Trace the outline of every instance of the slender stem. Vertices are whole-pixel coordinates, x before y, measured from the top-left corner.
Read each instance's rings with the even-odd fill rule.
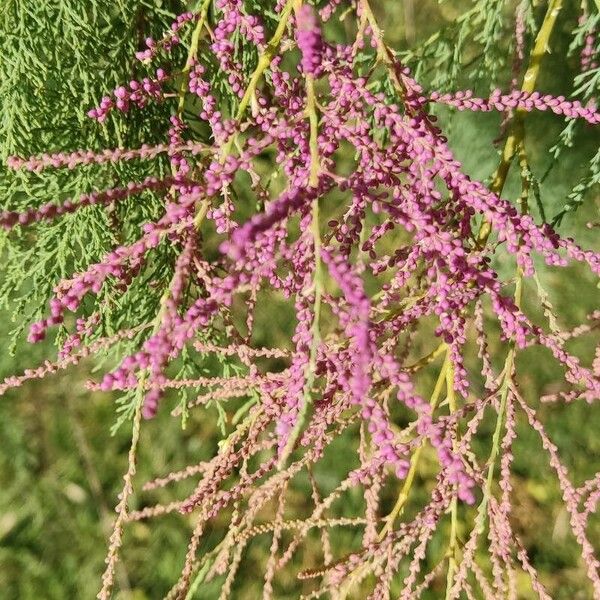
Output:
[[[457,525],[458,521],[457,516],[457,510],[458,504],[456,495],[452,497],[450,509],[451,511],[451,525],[449,545],[447,550],[448,562],[448,567],[446,581],[446,599],[450,598],[450,595],[457,566],[456,554],[457,544]]]
[[[114,583],[115,570],[119,557],[119,551],[122,544],[123,528],[127,518],[129,498],[133,492],[133,479],[136,473],[137,451],[141,426],[141,409],[143,401],[143,384],[138,389],[132,431],[132,438],[128,456],[128,468],[123,478],[124,483],[116,509],[117,515],[109,542],[109,548],[106,559],[106,568],[102,578],[102,587],[96,598],[100,600],[110,600]]]
[[[483,500],[478,508],[475,526],[481,534],[484,530],[488,503],[491,496],[496,461],[500,451],[500,438],[506,412],[510,382],[513,374],[515,357],[515,342],[512,341],[504,366],[499,409],[492,441],[492,446],[488,460],[488,470],[483,492]],[[563,4],[562,0],[550,0],[542,25],[537,35],[534,47],[530,56],[529,65],[525,74],[521,90],[530,93],[534,91],[539,74],[542,58],[548,48],[550,37]],[[493,177],[491,188],[497,195],[502,193],[514,155],[519,154],[522,169],[526,157],[523,143],[525,134],[523,118],[523,111],[515,111],[513,129],[505,144],[501,161]],[[517,272],[514,300],[517,307],[521,305],[523,286],[523,274],[520,267]],[[491,231],[490,224],[484,221],[478,235],[480,244],[485,245]],[[527,203],[522,201],[521,209],[527,212]]]
[[[319,223],[319,197],[317,193],[312,203],[311,231],[313,240],[315,268],[313,284],[315,297],[314,304],[314,316],[312,328],[312,339],[309,370],[313,378],[316,367],[317,352],[320,341],[320,331],[319,327],[324,280],[321,256],[321,248],[322,244]],[[316,106],[316,100],[314,88],[314,80],[312,75],[306,75],[307,93],[307,111],[310,124],[310,139],[309,143],[311,160],[309,180],[309,185],[314,188],[318,187],[320,167],[318,144],[318,120]]]
[[[177,114],[180,118],[184,112],[185,104],[185,100],[189,79],[189,73],[196,57],[198,49],[201,34],[207,19],[208,12],[212,0],[203,0],[198,15],[198,19],[190,41],[190,45],[186,59],[185,65],[181,73],[182,79],[178,94],[178,105]],[[208,210],[210,203],[209,199],[204,199],[198,207],[194,221],[194,227],[198,230]],[[176,175],[176,169],[173,164],[171,168],[173,175]]]
[[[207,213],[210,206],[210,199],[204,199],[200,204],[197,210],[196,214],[194,218],[194,228],[199,229],[201,224],[203,221]]]
[[[504,366],[499,409],[492,441],[492,446],[488,462],[488,470],[481,503],[478,509],[476,525],[481,533],[484,529],[487,509],[494,477],[495,463],[500,451],[500,438],[505,416],[511,378],[513,374],[515,357],[515,342],[512,341]],[[550,37],[563,4],[563,0],[550,0],[542,25],[538,33],[521,89],[526,92],[530,93],[534,91],[539,74],[542,58],[548,48]],[[493,178],[491,188],[495,193],[500,194],[504,187],[513,157],[518,153],[520,158],[521,168],[526,164],[525,150],[523,145],[525,132],[523,121],[523,111],[518,110],[515,114],[514,128],[505,145],[500,164]],[[523,286],[523,271],[518,267],[516,278],[514,300],[517,307],[521,306]],[[479,241],[485,243],[490,232],[489,222],[482,225],[479,235]],[[522,194],[521,207],[523,212],[527,212],[526,198]]]
[[[516,352],[516,344],[513,339],[504,365],[500,393],[500,403],[492,440],[492,446],[487,463],[488,469],[483,491],[483,498],[477,510],[475,521],[475,531],[481,535],[485,528],[487,509],[491,497],[496,462],[500,452],[501,436],[506,414],[510,384],[513,376]],[[562,5],[562,0],[551,0],[543,24],[539,31],[522,87],[522,91],[533,92],[539,73],[541,59],[546,50],[551,33]],[[526,157],[524,145],[524,137],[523,114],[516,112],[513,130],[506,142],[501,162],[497,170],[491,187],[498,195],[503,190],[513,157],[518,154],[522,171],[526,164]],[[517,270],[514,300],[515,304],[519,309],[522,303],[523,283],[523,273],[520,266]],[[489,223],[484,222],[479,234],[479,241],[485,245],[490,232]],[[527,213],[526,188],[521,195],[521,211]],[[452,580],[448,576],[447,585],[447,596],[454,589]]]
[[[189,73],[194,62],[198,49],[201,32],[206,22],[209,8],[212,0],[203,0],[198,15],[198,20],[195,28],[192,34],[190,45],[185,65],[182,74],[182,79],[179,91],[178,116],[183,113],[185,101],[185,96],[189,79]]]
[[[360,0],[360,6],[373,33],[373,38],[376,41],[377,47],[378,58],[384,62],[388,69],[389,74],[393,82],[395,87],[399,94],[403,95],[404,91],[404,87],[398,76],[396,69],[396,59],[393,52],[387,45],[384,40],[384,36],[383,31],[380,27],[370,5],[368,0]]]
[[[193,600],[194,597],[199,587],[204,581],[208,573],[214,562],[214,558],[213,560],[207,560],[202,566],[199,570],[190,586],[188,591],[185,597],[185,600]]]
[[[542,58],[548,50],[550,38],[558,16],[563,6],[563,0],[550,0],[543,22],[537,35],[533,49],[530,55],[528,67],[524,76],[521,91],[531,93],[535,90],[536,84],[539,76]],[[525,132],[524,123],[524,115],[526,111],[516,109],[511,132],[506,141],[503,149],[500,162],[492,178],[490,188],[498,197],[502,192],[506,183],[513,159],[523,144]],[[478,243],[484,247],[491,232],[491,224],[486,220],[481,226],[478,236]]]
[[[306,370],[307,374],[300,406],[294,427],[289,437],[279,460],[279,469],[284,467],[308,419],[312,404],[312,387],[314,383],[318,349],[321,341],[320,330],[320,319],[324,281],[321,256],[321,250],[322,244],[319,223],[319,194],[315,191],[315,197],[312,202],[311,231],[313,240],[315,268],[313,278],[314,302],[314,315],[311,330],[311,341],[308,366]],[[306,111],[310,126],[310,136],[309,141],[310,159],[309,185],[316,190],[319,181],[320,165],[318,146],[318,123],[317,106],[314,85],[314,77],[310,74],[305,74],[307,97],[307,106]],[[301,3],[296,0],[294,7],[297,11],[300,7]]]
[[[563,7],[563,0],[550,0],[542,25],[538,33],[533,50],[530,56],[530,60],[529,65],[524,77],[524,81],[522,87],[522,91],[532,93],[535,89],[540,70],[542,58],[549,49],[549,41],[559,14]]]
[[[458,515],[458,509],[457,496],[455,492],[451,502],[450,510],[451,514],[451,526],[449,543],[447,553],[449,561],[447,575],[446,598],[449,598],[453,580],[457,565],[456,557],[457,541]],[[446,378],[447,390],[450,414],[453,414],[457,408],[456,397],[454,387],[454,367],[449,357],[449,350],[448,353],[448,366],[446,370]],[[457,451],[456,442],[453,442],[454,450]]]
[[[409,471],[394,506],[386,518],[386,523],[378,536],[381,541],[392,529],[397,518],[401,515],[412,488],[422,452],[425,445],[424,439],[412,455],[410,463]],[[430,399],[430,404],[433,410],[437,407],[450,365],[449,353],[447,353]]]
[[[273,36],[260,56],[255,70],[251,76],[250,81],[241,100],[236,113],[235,120],[239,124],[245,113],[256,91],[257,86],[263,74],[269,66],[277,51],[286,28],[293,8],[296,0],[288,0],[282,11],[279,15],[279,23]],[[221,157],[223,163],[230,153],[237,134],[234,132],[229,137],[222,148]]]
[[[432,363],[438,356],[447,350],[447,346],[445,343],[441,343],[430,353],[411,365],[407,366],[404,370],[408,372],[413,373],[418,371]]]
[[[320,167],[318,144],[318,119],[316,105],[316,99],[314,87],[314,79],[312,75],[306,75],[307,106],[307,110],[310,126],[310,138],[309,142],[310,154],[310,168],[309,185],[314,188],[318,187]]]
[[[510,384],[514,368],[515,354],[516,356],[515,343],[513,340],[505,362],[503,379],[500,392],[501,390],[500,404],[494,432],[492,440],[492,446],[488,460],[488,469],[482,501],[478,509],[478,514],[477,525],[482,533],[485,522],[485,516],[488,502],[491,495],[496,460],[499,454],[501,433],[506,412],[506,408]],[[516,280],[516,284],[514,300],[517,307],[520,307],[522,298],[523,282],[522,271],[519,269]]]

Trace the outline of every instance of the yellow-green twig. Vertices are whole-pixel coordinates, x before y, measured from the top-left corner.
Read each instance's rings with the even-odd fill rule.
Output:
[[[198,49],[200,37],[203,28],[206,23],[209,8],[212,0],[204,0],[199,11],[196,26],[192,34],[190,45],[185,65],[182,74],[182,79],[179,91],[178,116],[183,113],[185,101],[185,96],[189,79],[189,73],[196,57]]]
[[[478,510],[477,525],[481,534],[485,524],[485,515],[492,489],[496,459],[497,459],[500,449],[500,437],[505,415],[510,384],[514,368],[515,355],[516,355],[515,343],[513,340],[506,359],[503,372],[504,373],[500,391],[500,404],[494,432],[492,440],[492,446],[488,460],[488,470],[483,492],[483,498]],[[518,308],[521,304],[523,284],[522,271],[519,269],[517,276],[514,300]]]
[[[543,22],[538,32],[521,88],[523,92],[532,93],[535,89],[539,74],[543,56],[548,51],[549,41],[558,16],[563,6],[563,0],[550,0]],[[514,114],[513,125],[504,146],[499,164],[492,177],[490,188],[498,197],[502,192],[506,183],[513,159],[523,145],[525,132],[524,123],[525,110],[517,109]],[[484,247],[491,232],[491,225],[488,221],[484,221],[478,235],[478,244]]]
[[[310,126],[310,137],[309,141],[310,155],[310,165],[309,186],[316,188],[318,185],[320,168],[320,164],[318,146],[318,119],[316,105],[316,99],[314,85],[314,79],[312,75],[306,75],[307,106],[307,110]]]
[[[447,346],[445,343],[441,343],[430,353],[414,363],[403,369],[410,373],[414,373],[422,369],[430,364],[440,355],[447,350]]]
[[[269,66],[277,51],[286,28],[294,5],[295,0],[288,0],[279,16],[279,22],[277,28],[262,54],[260,55],[257,66],[251,77],[248,85],[238,107],[235,117],[236,123],[239,125],[256,91],[257,86],[263,74]],[[234,132],[229,137],[223,146],[221,153],[221,162],[224,162],[229,154],[237,134]]]
[[[457,547],[458,509],[457,495],[455,494],[452,499],[450,507],[451,521],[450,538],[447,553],[449,563],[447,573],[446,598],[449,598],[453,580],[457,565],[456,555]],[[454,387],[454,367],[450,358],[448,350],[448,366],[446,370],[446,379],[449,409],[451,415],[457,410],[456,397]],[[455,452],[457,450],[456,445],[456,441],[453,444]]]
[[[308,419],[312,402],[311,394],[315,376],[318,349],[321,341],[320,328],[320,318],[324,281],[321,256],[321,239],[319,223],[319,195],[315,191],[316,195],[312,203],[311,230],[314,247],[314,256],[315,266],[313,278],[314,306],[314,315],[311,330],[311,342],[309,360],[306,370],[307,374],[300,406],[294,427],[288,439],[279,461],[279,469],[284,467]],[[314,77],[310,74],[305,74],[307,97],[307,106],[306,111],[310,126],[309,142],[310,158],[309,186],[317,189],[319,180],[320,164],[318,146],[318,123],[317,106],[314,85]],[[302,3],[296,0],[294,7],[297,11]]]
[[[378,536],[381,541],[392,529],[397,518],[401,515],[413,485],[422,452],[426,441],[422,441],[413,454],[411,458],[409,470],[406,478],[403,483],[401,490],[394,506],[386,518],[386,523]],[[451,363],[450,362],[449,354],[447,353],[430,399],[430,404],[433,410],[437,407],[444,384],[447,379],[447,373]]]

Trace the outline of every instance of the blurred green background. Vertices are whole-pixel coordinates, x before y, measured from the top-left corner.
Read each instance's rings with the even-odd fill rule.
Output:
[[[121,487],[131,433],[124,426],[112,437],[109,432],[115,418],[115,404],[108,394],[90,394],[83,385],[94,365],[86,364],[41,382],[33,382],[0,398],[0,598],[8,600],[93,598],[98,588],[116,497]],[[592,597],[558,486],[535,434],[521,421],[515,446],[513,523],[554,599],[583,600]],[[190,531],[190,519],[173,515],[126,527],[124,558],[117,574],[118,599],[159,599],[169,590],[181,568]],[[186,431],[165,411],[143,428],[137,481],[142,482],[212,455],[218,438],[215,410],[193,412]],[[579,402],[570,406],[542,405],[538,413],[561,453],[574,483],[579,484],[600,468],[600,408]],[[425,38],[443,24],[452,23],[465,7],[466,2],[384,2],[374,2],[390,43],[401,48]],[[441,122],[447,126],[452,147],[470,175],[485,180],[497,166],[497,148],[492,144],[500,123],[499,115],[457,115],[440,110]],[[565,328],[579,323],[599,305],[596,282],[586,269],[575,265],[559,271],[541,267],[541,274]],[[588,127],[551,173],[542,191],[549,214],[554,214],[598,147],[598,134]],[[554,35],[552,54],[545,57],[539,87],[545,91],[569,94],[573,74],[573,60],[565,57],[576,4],[567,3],[563,24]],[[533,407],[541,394],[554,391],[553,382],[560,380],[563,371],[540,350],[522,353],[518,367],[521,385]],[[548,150],[563,126],[561,119],[545,114],[527,116],[527,140],[534,171],[542,174],[550,161]],[[250,545],[233,596],[241,599],[261,597],[261,578],[254,575],[266,557],[270,540],[265,535]],[[561,232],[575,236],[582,246],[598,248],[596,232],[585,227],[586,222],[597,219],[598,190],[592,191],[584,207],[564,221]],[[48,343],[32,347],[21,340],[13,356],[5,351],[0,356],[0,378],[20,371],[54,355]],[[347,469],[355,454],[355,443],[347,435],[336,443],[316,475],[323,492],[336,485],[335,468]],[[265,341],[284,336],[294,326],[287,312],[275,305],[269,323],[259,323],[258,337]],[[276,579],[276,598],[298,598],[299,592],[290,576]],[[221,579],[200,588],[193,598],[209,600],[218,597]],[[154,494],[151,499],[167,501],[183,495],[190,487],[184,483],[172,490]],[[587,337],[573,349],[588,358],[598,340]],[[419,375],[418,386],[424,390],[430,389],[436,366]],[[297,484],[297,507],[301,515],[308,490],[305,481]],[[427,497],[427,464],[414,494],[419,499]],[[338,544],[350,547],[359,541],[357,534],[340,531]],[[0,339],[6,339],[13,326],[6,314],[0,314]],[[597,542],[600,538],[600,519],[592,516],[588,536]],[[344,509],[350,513],[363,502],[358,492]],[[520,599],[534,597],[525,580],[519,592]],[[510,180],[506,193],[513,198],[517,195],[517,181]],[[497,267],[506,276],[514,266],[508,260]],[[493,424],[485,422],[480,438],[491,435]],[[416,345],[415,357],[427,352],[430,348]],[[392,489],[385,498],[384,507],[393,505]],[[442,591],[434,589],[427,598],[439,598]],[[150,501],[142,494],[135,497],[139,504]],[[534,302],[527,309],[540,313]]]

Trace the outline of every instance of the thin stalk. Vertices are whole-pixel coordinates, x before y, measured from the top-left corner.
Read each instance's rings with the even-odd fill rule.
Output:
[[[474,532],[479,535],[484,532],[488,505],[491,497],[494,478],[495,464],[500,452],[501,438],[502,429],[505,421],[509,390],[512,378],[516,353],[516,344],[512,340],[502,373],[502,381],[500,389],[500,404],[492,440],[492,447],[487,461],[488,467],[487,474],[483,490],[483,497],[476,514],[474,528]],[[521,306],[523,286],[523,275],[520,267],[517,272],[514,299],[517,308]],[[453,577],[448,576],[447,583],[447,596],[456,591],[454,587]]]
[[[324,281],[321,254],[322,244],[319,223],[319,197],[317,191],[316,196],[312,202],[311,229],[314,247],[314,256],[315,266],[313,278],[314,304],[314,316],[311,328],[311,342],[307,372],[301,403],[294,427],[289,437],[279,460],[278,468],[284,467],[305,425],[309,418],[313,403],[311,395],[315,377],[318,349],[321,341],[320,328],[320,319]],[[310,126],[310,135],[309,144],[311,161],[310,162],[309,185],[316,190],[319,181],[320,165],[318,146],[318,121],[316,97],[314,87],[314,77],[308,73],[305,77],[307,96],[307,106],[306,111]],[[296,4],[296,9],[300,7],[302,3]]]
[[[505,420],[509,391],[514,369],[516,350],[516,345],[513,339],[504,365],[500,393],[500,403],[493,436],[482,500],[477,510],[475,521],[475,530],[480,535],[484,532],[489,500],[491,496],[496,462],[500,453],[501,435]],[[499,196],[505,185],[513,158],[518,155],[522,172],[527,165],[524,143],[525,130],[524,128],[523,111],[516,111],[512,131],[505,144],[500,164],[493,177],[491,189]],[[534,91],[539,73],[542,58],[547,49],[551,34],[562,6],[562,0],[551,0],[535,43],[521,89],[530,93]],[[519,267],[517,271],[514,299],[515,304],[519,309],[522,303],[523,281],[523,272]],[[481,245],[485,245],[491,231],[490,223],[484,222],[479,232],[478,241]],[[520,208],[523,213],[527,212],[527,181],[520,198]],[[447,587],[447,594],[453,590],[453,581],[448,576]],[[521,183],[526,183],[523,177]]]
[[[179,91],[178,113],[179,117],[183,113],[185,101],[185,96],[189,79],[189,74],[197,53],[198,49],[201,32],[206,22],[209,8],[212,0],[203,0],[198,15],[198,20],[190,41],[190,46],[184,68],[182,72],[182,79]]]
[[[128,454],[128,468],[123,478],[124,483],[116,509],[117,515],[109,542],[109,550],[105,561],[107,565],[102,578],[102,587],[97,596],[98,600],[107,600],[111,599],[114,582],[115,570],[119,557],[119,550],[122,544],[123,528],[127,519],[129,498],[133,492],[133,479],[136,473],[137,459],[137,451],[141,426],[141,410],[144,396],[143,391],[143,385],[139,385],[133,421],[131,445]]]
[[[456,556],[457,544],[458,514],[458,507],[457,496],[455,493],[452,499],[450,508],[451,516],[451,526],[449,543],[447,553],[449,561],[447,575],[446,598],[449,599],[457,564]],[[449,358],[449,350],[448,352],[448,367],[446,371],[446,379],[448,399],[450,414],[453,414],[457,409],[456,397],[454,387],[454,368],[452,362]],[[455,452],[456,450],[456,441],[453,444]]]
[[[185,106],[185,100],[189,79],[189,73],[196,57],[198,49],[201,34],[207,19],[208,12],[212,0],[203,0],[198,15],[198,20],[195,27],[190,41],[190,45],[186,59],[185,65],[181,73],[182,79],[178,93],[178,105],[177,114],[180,118],[184,112]],[[200,204],[197,210],[194,220],[194,227],[198,230],[204,218],[210,205],[209,199],[204,199]],[[176,169],[174,165],[171,166],[172,175],[176,176]]]
[[[478,510],[476,521],[476,526],[480,533],[484,531],[487,507],[491,495],[496,461],[499,454],[501,433],[505,417],[510,384],[513,372],[516,352],[514,340],[510,347],[504,366],[499,409],[492,441],[492,446],[488,461],[488,470],[483,492],[483,498]],[[534,91],[540,71],[541,61],[548,48],[550,38],[558,16],[563,6],[563,0],[550,0],[542,25],[539,30],[524,78],[521,90],[530,93]],[[523,143],[525,134],[522,110],[516,110],[513,130],[505,144],[500,164],[494,175],[491,188],[498,196],[503,190],[513,158],[517,153],[520,157],[521,169],[526,163],[526,157]],[[521,307],[523,287],[523,271],[518,267],[516,278],[514,300],[517,307]],[[479,234],[479,242],[485,244],[491,230],[489,223],[484,222]],[[525,214],[528,208],[526,198],[521,194],[521,209]]]
[[[395,87],[399,94],[403,95],[404,91],[404,87],[398,76],[395,66],[396,64],[396,59],[392,51],[387,45],[384,40],[384,36],[383,31],[379,25],[370,5],[368,0],[360,0],[360,5],[366,20],[371,28],[375,40],[377,45],[377,50],[378,58],[383,61],[387,68]]]
[[[307,110],[310,126],[310,138],[309,142],[310,154],[310,168],[309,185],[314,188],[318,187],[319,174],[320,170],[320,164],[318,146],[318,118],[316,106],[316,98],[314,86],[314,77],[309,74],[306,78],[307,104]]]
[[[235,118],[237,125],[241,121],[256,91],[257,86],[262,76],[275,56],[288,23],[294,4],[296,0],[288,0],[279,16],[280,20],[273,36],[260,56],[255,70],[251,76],[250,81],[246,89],[238,107]],[[234,132],[229,137],[222,148],[221,157],[223,163],[230,153],[237,134]]]
[[[503,379],[500,391],[501,393],[499,410],[495,428],[492,440],[492,446],[488,460],[488,468],[482,501],[478,509],[478,525],[480,534],[483,531],[487,506],[491,493],[494,475],[495,463],[500,451],[501,432],[506,413],[506,408],[510,384],[514,367],[514,362],[516,353],[515,348],[515,342],[513,341],[505,362]],[[520,307],[522,298],[523,282],[522,271],[519,269],[517,276],[514,300],[517,307]]]
[[[406,478],[403,483],[401,490],[394,506],[386,518],[386,524],[380,532],[379,537],[380,541],[391,531],[397,518],[401,515],[412,488],[422,452],[425,445],[424,439],[412,455],[409,470]],[[437,407],[445,381],[446,382],[448,370],[451,365],[448,352],[447,353],[430,399],[430,404],[433,411]]]
[[[404,370],[411,373],[417,372],[430,364],[441,354],[447,350],[447,346],[445,343],[441,343],[432,352],[425,356],[420,359],[411,365],[407,366]]]
[[[535,90],[536,84],[539,76],[542,58],[548,50],[550,38],[556,23],[558,15],[563,7],[563,0],[550,0],[543,22],[537,34],[533,50],[530,55],[528,67],[524,76],[521,91],[531,93]],[[514,115],[513,125],[510,134],[506,140],[502,153],[500,162],[492,177],[490,190],[500,196],[505,186],[513,159],[523,144],[525,135],[524,120],[525,110],[517,109]],[[478,236],[478,244],[484,247],[491,232],[491,224],[487,221],[483,221]]]

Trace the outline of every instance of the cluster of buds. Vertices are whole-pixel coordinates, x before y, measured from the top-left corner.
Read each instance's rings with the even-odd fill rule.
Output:
[[[143,273],[156,275],[151,255],[163,241],[174,257],[156,316],[146,324],[151,333],[91,390],[136,392],[135,418],[160,419],[171,389],[207,387],[192,406],[254,395],[247,418],[206,465],[204,478],[193,493],[179,503],[128,513],[131,477],[127,477],[100,598],[109,598],[122,522],[175,510],[202,513],[175,594],[186,598],[203,523],[248,496],[248,513],[232,523],[226,538],[231,545],[271,499],[284,494],[293,479],[336,451],[334,442],[358,423],[357,465],[343,474],[340,494],[353,486],[363,486],[367,508],[363,548],[324,570],[326,582],[350,580],[358,566],[377,575],[373,598],[388,598],[391,581],[414,545],[402,598],[416,598],[416,576],[433,533],[449,512],[455,533],[458,503],[481,503],[477,522],[465,545],[462,563],[456,570],[453,539],[447,598],[469,592],[468,573],[479,568],[474,560],[483,520],[488,519],[495,586],[489,597],[504,595],[502,560],[512,570],[512,555],[518,555],[524,570],[535,574],[506,517],[516,413],[522,411],[533,428],[539,431],[537,416],[522,400],[514,355],[536,344],[549,352],[566,373],[562,384],[589,401],[600,393],[597,359],[590,369],[568,350],[566,337],[552,327],[549,333],[522,307],[523,280],[537,275],[537,256],[553,268],[579,262],[599,275],[600,257],[518,208],[494,187],[470,177],[454,154],[442,127],[428,109],[433,101],[463,110],[509,113],[539,110],[599,125],[600,113],[573,100],[536,93],[495,91],[486,99],[470,92],[427,92],[387,46],[367,0],[347,4],[356,12],[357,36],[346,43],[328,44],[319,19],[328,20],[343,3],[333,0],[316,12],[307,2],[277,1],[275,21],[269,24],[268,15],[249,15],[242,0],[218,0],[216,22],[207,25],[206,1],[199,12],[180,15],[162,42],[149,39],[137,58],[151,64],[160,48],[170,51],[185,23],[195,23],[194,43],[184,67],[175,68],[178,93],[165,94],[166,71],[116,88],[88,116],[102,124],[113,110],[143,109],[150,100],[173,104],[166,139],[158,146],[10,159],[9,167],[31,171],[168,155],[170,174],[27,210],[0,212],[0,224],[8,230],[96,205],[105,206],[143,192],[159,196],[163,213],[143,225],[138,237],[56,286],[49,316],[31,325],[30,341],[40,341],[50,327],[67,322],[67,312],[79,313],[76,330],[61,349],[63,358],[86,346],[100,320],[85,313],[83,297],[97,298],[111,285],[122,294]],[[403,488],[395,510],[379,533],[379,496],[386,476],[396,476],[409,491],[423,446],[433,447],[439,468],[431,496],[414,518],[393,529],[408,494]],[[239,358],[241,375],[178,379],[169,377],[194,348]],[[270,312],[273,299],[285,302],[295,316],[291,331],[281,327],[286,347],[255,347],[257,316],[275,324]],[[600,594],[600,579],[582,515],[572,501],[567,507],[596,594]],[[487,460],[481,460],[472,444],[486,413],[492,412],[498,423]],[[499,352],[506,348],[504,368],[495,372],[484,323],[489,318],[500,331]],[[471,329],[476,330],[484,384],[469,358]],[[260,54],[251,72],[236,51],[245,42]],[[514,277],[503,279],[492,260],[499,255],[516,266]],[[566,498],[575,494],[557,457],[550,454]],[[317,523],[336,497],[321,501],[315,491],[315,511],[306,523]],[[493,495],[494,465],[501,450],[500,487],[504,494],[500,504]],[[284,54],[298,50],[302,58],[287,70]],[[237,568],[227,546],[222,552],[225,570]],[[350,147],[351,169],[337,158]],[[422,373],[436,374],[437,383],[426,397],[429,378]],[[268,567],[264,589],[270,589],[273,567]],[[201,129],[211,142],[192,141]],[[373,86],[373,77],[385,77],[386,86]],[[250,472],[255,456],[260,466]]]

